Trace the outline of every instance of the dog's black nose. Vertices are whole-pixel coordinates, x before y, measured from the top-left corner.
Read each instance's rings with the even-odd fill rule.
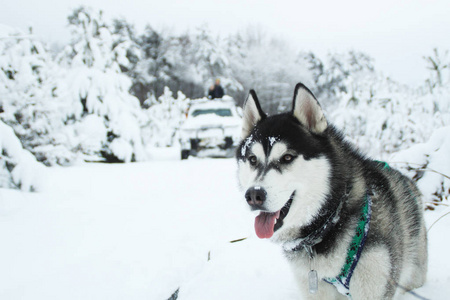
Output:
[[[254,187],[252,187],[247,190],[245,194],[245,197],[248,204],[254,209],[259,209],[264,203],[266,199],[267,194],[265,190],[262,188],[258,186]]]

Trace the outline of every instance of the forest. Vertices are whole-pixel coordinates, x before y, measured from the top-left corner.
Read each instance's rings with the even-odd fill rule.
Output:
[[[66,19],[71,31],[70,42],[59,47],[51,47],[33,36],[32,31],[24,32],[0,25],[0,187],[39,190],[37,170],[57,165],[66,166],[84,162],[132,162],[150,160],[149,151],[156,147],[176,147],[178,142],[178,129],[184,120],[185,111],[191,100],[206,97],[208,87],[219,78],[227,94],[235,99],[236,105],[242,105],[250,89],[256,90],[265,110],[271,114],[289,109],[295,84],[302,81],[312,90],[326,111],[328,118],[368,155],[394,164],[418,182],[427,198],[428,208],[448,200],[450,192],[450,163],[446,154],[450,152],[450,58],[446,49],[431,49],[424,57],[428,79],[419,86],[408,86],[383,75],[382,71],[375,68],[374,60],[364,53],[354,50],[343,53],[330,53],[324,57],[319,57],[313,53],[294,49],[287,41],[272,36],[259,27],[249,27],[226,37],[214,36],[207,26],[178,35],[156,30],[149,24],[143,32],[138,32],[130,22],[123,19],[105,20],[102,12],[83,6],[72,11]]]

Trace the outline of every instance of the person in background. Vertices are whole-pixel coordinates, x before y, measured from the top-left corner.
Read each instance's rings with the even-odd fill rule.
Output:
[[[214,87],[216,86],[212,85],[211,85],[208,92],[208,98],[210,99],[214,99]]]
[[[222,98],[224,95],[224,90],[220,84],[220,79],[216,79],[215,84],[209,88],[208,98],[211,99]]]

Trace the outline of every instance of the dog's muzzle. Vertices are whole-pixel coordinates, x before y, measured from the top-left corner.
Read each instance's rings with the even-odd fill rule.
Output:
[[[294,191],[283,207],[279,210],[273,212],[267,211],[264,205],[267,198],[267,192],[263,188],[259,186],[255,186],[248,189],[245,194],[246,201],[252,210],[260,210],[259,215],[255,219],[255,229],[256,233],[259,238],[271,238],[275,231],[282,227],[284,218],[286,217],[289,212],[290,208],[292,204],[295,193]]]

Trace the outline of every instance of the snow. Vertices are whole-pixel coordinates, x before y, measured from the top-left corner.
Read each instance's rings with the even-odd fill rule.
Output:
[[[103,118],[99,116],[95,115],[88,115],[79,122],[78,122],[73,126],[75,135],[71,138],[71,142],[74,147],[77,146],[87,155],[91,155],[95,157],[95,153],[97,149],[101,148],[102,144],[106,142],[107,130],[104,124]]]
[[[229,126],[240,127],[241,123],[241,119],[237,117],[227,116],[219,116],[215,114],[205,114],[203,115],[199,115],[195,117],[190,118],[185,121],[182,128],[188,130],[195,130],[200,129],[203,127],[225,127]]]
[[[270,146],[273,146],[274,143],[278,141],[279,138],[277,137],[271,137],[267,138],[269,139]]]
[[[201,115],[187,120],[181,128],[180,133],[181,140],[188,141],[192,138],[199,138],[201,139],[206,138],[215,139],[220,145],[225,137],[232,137],[235,145],[239,139],[241,130],[241,120],[236,117],[222,117],[210,114],[211,115]]]
[[[246,154],[246,152],[250,145],[254,142],[253,135],[252,133],[250,136],[245,139],[245,143],[244,144],[241,148],[241,156],[245,156]]]
[[[410,177],[418,177],[417,184],[424,196],[427,204],[432,202],[436,195],[448,200],[450,197],[450,181],[449,177],[450,171],[450,161],[449,157],[450,149],[450,125],[439,129],[435,130],[427,142],[423,143],[417,144],[405,150],[395,153],[391,158],[392,164],[399,167],[404,173]],[[421,171],[423,174],[419,175]]]
[[[48,169],[48,177],[39,193],[29,193],[0,188],[0,239],[2,243],[0,250],[0,299],[167,299],[179,288],[178,299],[301,299],[291,272],[277,245],[256,238],[253,227],[254,217],[248,210],[242,196],[237,190],[235,159],[198,159],[178,160],[179,153],[170,148],[164,151],[160,149],[152,153],[153,161],[128,164],[86,164],[66,168],[54,167]],[[435,224],[429,232],[429,246],[430,256],[428,282],[415,292],[429,299],[443,299],[450,293],[449,257],[447,252],[450,242],[446,237],[450,222],[448,215]],[[441,206],[434,211],[426,211],[427,228],[443,214],[450,212],[450,208]],[[397,299],[416,299],[410,295],[403,295]],[[246,237],[243,241],[232,243],[230,241]]]

